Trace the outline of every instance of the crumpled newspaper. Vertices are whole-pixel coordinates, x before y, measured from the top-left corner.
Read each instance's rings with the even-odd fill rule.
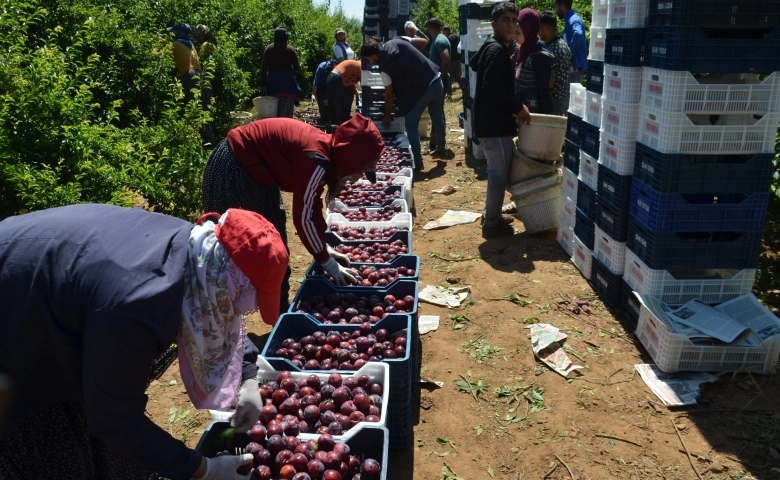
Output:
[[[469,287],[455,287],[457,288],[427,285],[424,289],[419,292],[418,296],[419,300],[429,303],[450,308],[459,307],[468,296],[470,289]]]
[[[533,352],[537,357],[549,367],[566,378],[570,373],[583,367],[573,363],[565,352],[562,347],[567,335],[563,333],[557,328],[552,325],[539,323],[524,328],[532,330],[530,334]]]
[[[420,315],[418,319],[418,326],[420,335],[425,334],[438,329],[440,321],[440,317],[437,315]]]
[[[473,212],[463,211],[456,211],[448,210],[443,216],[436,220],[427,223],[423,228],[427,230],[443,228],[463,224],[472,223],[482,216],[482,214]]]

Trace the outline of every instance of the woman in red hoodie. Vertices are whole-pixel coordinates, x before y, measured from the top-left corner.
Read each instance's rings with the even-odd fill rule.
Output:
[[[352,272],[338,263],[334,257],[338,255],[327,246],[325,238],[326,225],[323,215],[322,193],[328,185],[327,202],[336,198],[345,179],[365,172],[371,181],[375,181],[374,167],[384,149],[384,142],[374,123],[358,113],[349,120],[338,126],[332,135],[297,120],[286,118],[272,118],[260,120],[231,130],[226,137],[214,150],[206,165],[202,185],[204,211],[223,213],[229,208],[241,208],[259,213],[273,224],[287,245],[286,216],[280,191],[293,192],[293,205],[292,218],[300,239],[309,252],[339,284],[356,281]],[[288,267],[281,289],[281,312],[287,311],[290,271]]]

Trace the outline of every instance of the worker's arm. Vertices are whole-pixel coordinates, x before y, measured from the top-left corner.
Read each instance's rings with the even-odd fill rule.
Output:
[[[441,60],[440,71],[443,78],[448,72],[450,63],[450,53],[448,49],[443,49],[445,50],[440,51],[440,56]]]

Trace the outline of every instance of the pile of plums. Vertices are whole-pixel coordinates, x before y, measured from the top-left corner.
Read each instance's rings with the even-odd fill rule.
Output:
[[[387,263],[398,255],[408,254],[408,247],[400,240],[396,240],[390,243],[358,244],[357,246],[341,244],[333,248],[334,250],[349,257],[350,262],[365,263]]]
[[[404,154],[404,151],[397,147],[391,146],[386,146],[386,151],[381,155],[378,163],[381,164],[397,165],[404,161],[408,159]]]
[[[395,268],[378,268],[371,266],[362,268],[353,266],[352,269],[358,273],[357,277],[357,286],[371,287],[375,286],[380,287],[386,286],[391,282],[398,278],[407,277],[412,277],[416,274],[415,270],[402,266]],[[328,280],[332,283],[336,283],[334,277],[328,276]],[[324,274],[324,270],[318,266],[317,273]]]
[[[351,333],[330,331],[326,334],[320,330],[300,339],[294,338],[285,339],[280,348],[276,350],[275,356],[286,358],[297,365],[296,361],[302,364],[303,370],[357,370],[369,362],[375,362],[384,359],[403,358],[406,354],[407,339],[405,329],[391,336],[386,329],[379,329],[375,334],[371,334],[371,322],[363,322],[358,330]],[[337,417],[340,426],[325,422],[324,416],[319,419],[320,424],[313,424],[318,433],[326,432],[337,435],[333,432],[350,425],[353,405],[349,405],[347,409],[342,409],[340,403],[351,399],[341,394],[338,399],[332,398],[337,412],[350,418]],[[364,406],[369,409],[372,405],[381,409],[381,385],[376,384],[378,393],[371,393],[375,390],[367,390],[363,393],[370,393],[371,404]],[[378,419],[367,419],[376,410],[362,410],[364,398],[359,399],[362,405],[358,408],[364,416],[355,415],[367,421],[378,421]],[[319,410],[323,416],[326,412],[320,403]],[[395,302],[405,303],[403,299]],[[353,403],[359,400],[352,399]]]
[[[343,189],[350,189],[354,191],[379,191],[383,190],[392,185],[385,182],[379,183],[359,182],[361,183],[345,182]]]
[[[398,204],[394,205],[386,205],[370,213],[363,205],[356,210],[344,209],[338,212],[350,221],[366,222],[367,221],[390,221],[398,213],[403,209],[402,205]]]
[[[378,164],[376,168],[376,172],[385,173],[399,173],[402,167],[396,165],[392,165]]]
[[[330,231],[336,234],[341,238],[345,240],[384,240],[388,239],[398,231],[405,231],[408,229],[402,228],[390,227],[385,229],[374,227],[367,229],[364,227],[358,227],[354,228],[349,226],[330,225]]]
[[[252,463],[239,467],[237,473],[245,475],[251,472],[251,480],[380,480],[381,466],[376,460],[368,458],[362,462],[352,454],[348,444],[336,442],[332,435],[322,434],[317,440],[301,441],[295,436],[282,437],[276,434],[265,440],[253,440],[244,447],[246,452],[254,456]],[[226,450],[217,454],[217,456],[232,454]]]
[[[390,194],[388,194],[382,191],[358,191],[347,188],[342,190],[338,198],[347,206],[351,207],[368,206],[381,206],[385,201],[400,198],[400,189]]]
[[[387,314],[394,313],[409,313],[416,307],[414,296],[408,295],[401,299],[389,294],[383,297],[376,295],[358,297],[351,293],[343,294],[335,293],[333,294],[312,296],[299,302],[295,312],[311,314],[319,322],[330,324],[344,324],[349,323],[362,325],[366,322],[375,323]]]
[[[323,385],[319,376],[313,375],[295,382],[289,371],[282,371],[276,380],[260,386],[260,394],[264,402],[259,421],[248,433],[253,441],[276,435],[296,436],[301,433],[311,433],[340,435],[361,422],[379,423],[381,413],[383,385],[379,383],[371,383],[367,375],[343,377],[337,373],[331,374]],[[332,357],[333,349],[328,336],[321,332],[317,332],[318,336],[307,336],[300,339],[285,339],[276,354],[287,359],[306,351],[303,357],[320,367],[316,355],[323,359]],[[335,345],[341,345],[340,335]],[[324,344],[331,346],[323,351]],[[322,337],[322,346],[318,343]]]

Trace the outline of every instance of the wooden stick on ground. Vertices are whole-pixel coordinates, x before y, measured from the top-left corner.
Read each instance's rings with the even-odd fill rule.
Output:
[[[569,473],[570,477],[573,479],[571,480],[576,480],[576,479],[571,469],[566,462],[563,461],[557,454],[553,452],[554,456],[562,463]]]
[[[554,463],[553,467],[542,477],[543,480],[547,478],[555,471],[559,464],[560,463]]]
[[[600,434],[594,434],[594,436],[602,438],[612,439],[621,441],[627,443],[632,444],[641,448],[643,447],[643,445],[633,441],[612,435]]]
[[[678,437],[684,449],[688,459],[692,468],[696,474],[698,479],[701,480],[703,479],[696,468],[691,455],[685,443],[673,418],[672,417],[671,421]]]

